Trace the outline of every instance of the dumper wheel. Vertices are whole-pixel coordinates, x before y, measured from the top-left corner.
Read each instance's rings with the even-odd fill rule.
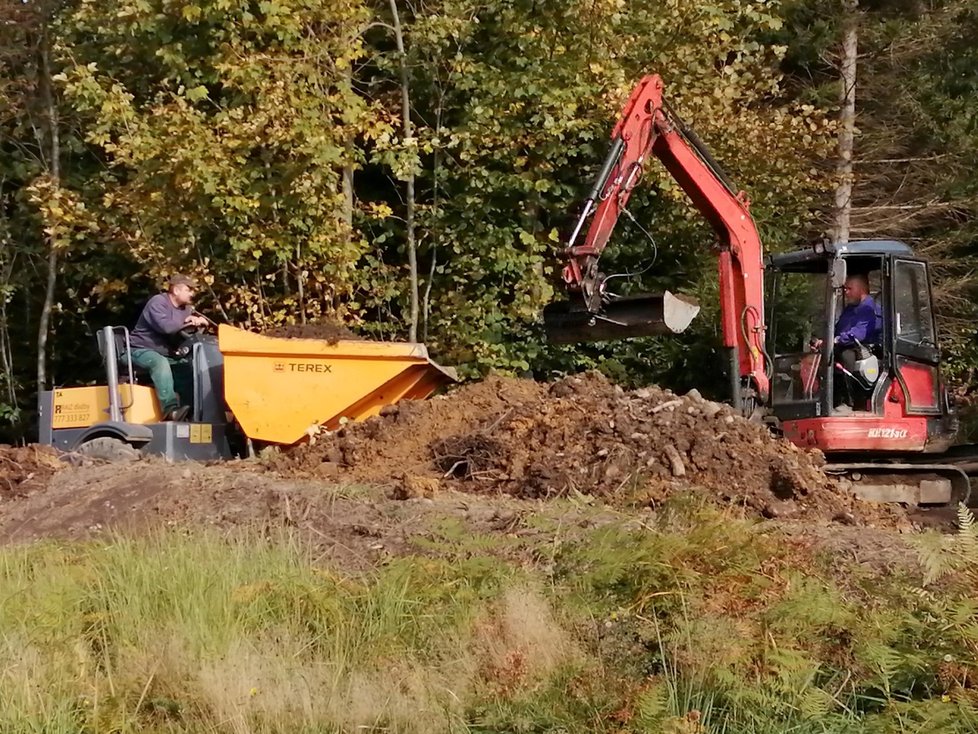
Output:
[[[141,453],[131,445],[119,439],[106,436],[101,436],[86,441],[77,447],[75,451],[84,456],[111,461],[132,461],[141,457]]]

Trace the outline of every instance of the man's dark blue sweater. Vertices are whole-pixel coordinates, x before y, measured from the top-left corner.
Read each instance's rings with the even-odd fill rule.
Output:
[[[191,306],[175,307],[167,294],[162,293],[152,296],[144,307],[130,336],[130,344],[133,349],[149,349],[168,356],[171,348],[171,338],[185,326],[185,319],[192,314]]]
[[[842,347],[855,345],[856,340],[863,344],[872,344],[878,341],[880,326],[876,305],[872,296],[866,295],[859,304],[845,306],[836,324],[835,331],[835,344]]]

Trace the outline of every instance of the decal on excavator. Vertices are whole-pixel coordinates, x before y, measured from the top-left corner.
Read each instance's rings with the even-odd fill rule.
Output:
[[[873,428],[868,430],[867,435],[868,438],[902,439],[908,436],[908,429],[886,428]]]

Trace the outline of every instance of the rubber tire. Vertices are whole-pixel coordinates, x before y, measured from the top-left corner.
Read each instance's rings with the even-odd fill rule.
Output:
[[[106,436],[101,436],[86,441],[76,448],[75,452],[84,456],[111,461],[132,461],[138,459],[143,455],[136,448],[120,439]]]

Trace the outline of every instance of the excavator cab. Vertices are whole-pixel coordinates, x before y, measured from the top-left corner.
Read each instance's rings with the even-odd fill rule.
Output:
[[[862,241],[836,245],[819,245],[811,249],[767,257],[766,267],[769,281],[768,350],[773,364],[769,406],[790,439],[830,452],[860,451],[864,449],[927,452],[945,450],[952,441],[956,426],[941,377],[940,362],[927,263],[915,257],[909,245],[893,241]],[[868,337],[836,348],[836,328],[846,306],[844,291],[847,279],[864,276],[873,305],[874,327],[864,330]]]

